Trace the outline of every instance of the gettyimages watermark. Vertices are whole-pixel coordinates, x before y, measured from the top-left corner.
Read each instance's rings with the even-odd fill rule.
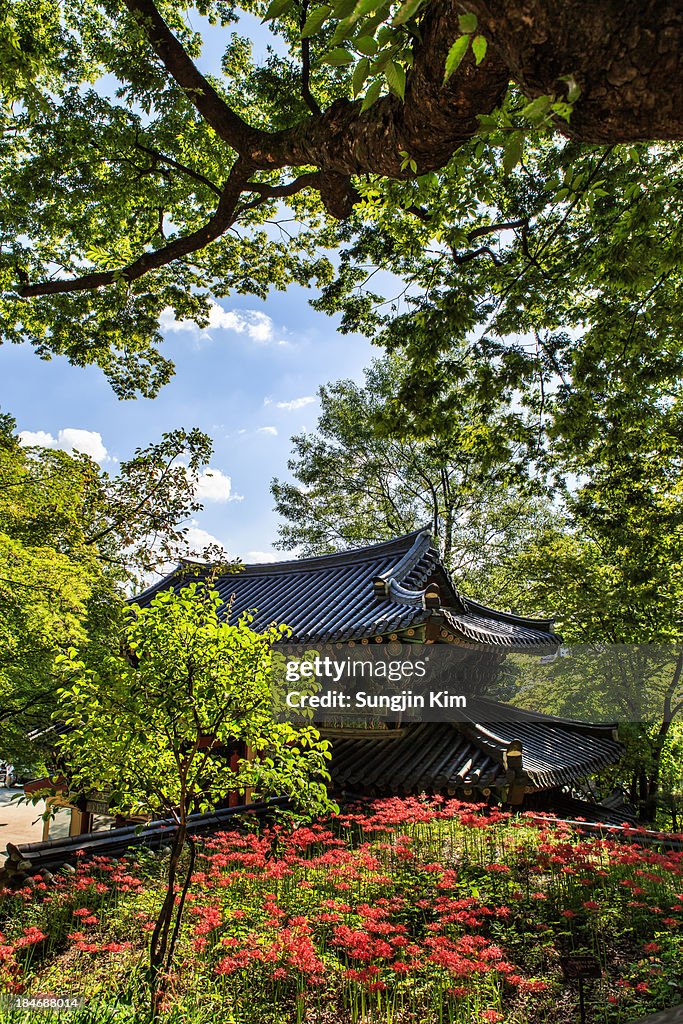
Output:
[[[272,675],[273,710],[280,720],[365,726],[370,722],[513,721],[521,715],[547,716],[603,724],[657,721],[665,704],[683,701],[681,650],[673,645],[570,645],[538,651],[493,648],[489,651],[474,646],[391,642],[370,644],[280,645],[273,650]]]

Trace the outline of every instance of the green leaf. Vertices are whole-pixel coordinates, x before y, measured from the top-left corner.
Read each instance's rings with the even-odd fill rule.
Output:
[[[349,16],[338,23],[331,39],[330,45],[334,47],[341,43],[345,42],[350,39],[354,31],[353,27],[354,21],[353,17]]]
[[[514,132],[509,138],[505,146],[503,161],[503,168],[506,175],[510,173],[515,166],[521,161],[523,148],[523,133],[519,132]]]
[[[293,0],[272,0],[263,18],[262,23],[272,20],[286,12],[293,5]]]
[[[376,59],[372,63],[370,69],[370,74],[373,75],[381,73],[390,59],[390,50],[386,50],[380,52]]]
[[[460,15],[458,18],[458,22],[461,33],[472,33],[476,30],[478,22],[477,15],[470,12]]]
[[[360,20],[358,31],[359,35],[364,35],[373,36],[381,24],[389,17],[390,11],[390,4],[386,3],[380,7],[370,16]]]
[[[381,81],[378,79],[371,84],[366,93],[361,108],[361,112],[362,112],[370,108],[376,101],[379,97],[381,90]]]
[[[448,54],[445,67],[444,84],[445,84],[461,63],[467,51],[469,45],[470,39],[469,35],[461,35],[452,45]]]
[[[336,19],[341,20],[351,15],[355,8],[356,4],[356,0],[338,0],[337,4],[333,8],[333,17]]]
[[[481,35],[476,35],[472,41],[472,49],[475,59],[477,65],[481,64],[486,55],[487,49],[487,41],[485,37]]]
[[[358,0],[353,10],[352,15],[355,22],[361,17],[375,11],[381,4],[382,0]]]
[[[525,106],[521,112],[522,116],[536,124],[543,119],[550,109],[552,102],[552,98],[546,94],[535,99]]]
[[[370,56],[374,55],[377,51],[378,45],[374,38],[370,36],[362,36],[359,38],[354,40],[353,44],[356,50],[363,54]]]
[[[404,99],[406,80],[405,72],[401,66],[390,60],[385,67],[384,73],[388,84],[391,90],[402,100]]]
[[[567,94],[566,99],[568,103],[573,104],[579,97],[581,93],[581,89],[573,75],[569,74],[570,75],[561,76],[559,80],[565,82],[567,89]]]
[[[359,95],[363,87],[368,76],[370,65],[368,58],[363,58],[358,63],[354,69],[352,79],[352,87],[354,98]]]
[[[313,9],[307,18],[301,33],[301,38],[307,38],[317,33],[330,14],[332,9],[330,5],[324,4]]]
[[[416,12],[422,5],[425,0],[404,0],[404,2],[400,7],[392,21],[392,26],[397,27],[403,24],[413,17]]]
[[[354,63],[354,57],[349,51],[341,47],[337,47],[321,59],[320,63],[329,65],[333,67],[337,67],[346,66]]]

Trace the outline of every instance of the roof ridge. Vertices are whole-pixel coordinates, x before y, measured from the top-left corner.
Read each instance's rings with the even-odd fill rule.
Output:
[[[553,634],[554,617],[536,618],[522,616],[516,613],[497,610],[473,600],[459,592],[461,598],[467,609],[473,611],[483,617],[488,617],[495,620],[542,630]]]
[[[238,575],[266,574],[283,569],[294,572],[329,566],[342,565],[347,563],[372,559],[379,555],[408,554],[412,548],[417,537],[425,531],[420,530],[371,545],[302,558],[294,557],[273,562],[255,563],[247,563]],[[207,570],[212,565],[207,564]],[[402,550],[407,547],[407,551]]]
[[[582,731],[601,732],[608,733],[619,727],[617,722],[601,723],[589,722],[557,716],[542,712],[530,711],[506,702],[497,700],[493,697],[478,695],[474,697],[475,707],[478,702],[484,705],[484,711],[489,707],[504,707],[508,717],[489,720],[488,724],[496,723],[508,723],[513,724],[517,719],[524,723],[539,723],[561,727],[566,727]],[[482,724],[470,719],[469,714],[467,720],[475,724]]]

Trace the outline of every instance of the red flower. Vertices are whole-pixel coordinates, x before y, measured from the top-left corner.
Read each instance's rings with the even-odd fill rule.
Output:
[[[24,935],[15,941],[14,948],[17,949],[34,945],[48,937],[41,930],[34,926],[32,926],[24,929]]]

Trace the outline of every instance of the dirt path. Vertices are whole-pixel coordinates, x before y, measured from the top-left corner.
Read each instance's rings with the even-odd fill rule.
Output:
[[[12,803],[12,798],[23,793],[22,787],[6,788],[0,786],[0,860],[4,860],[6,853],[6,846],[8,841],[18,844],[41,841],[42,837],[43,825],[41,815],[46,808],[42,800],[37,806]]]

